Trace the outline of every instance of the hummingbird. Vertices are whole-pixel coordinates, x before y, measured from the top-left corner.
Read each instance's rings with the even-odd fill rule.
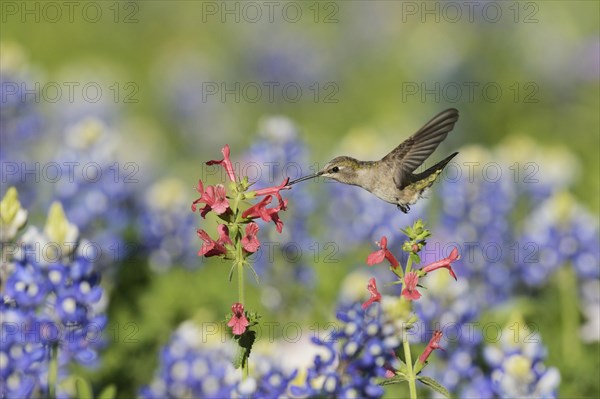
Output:
[[[434,117],[415,133],[378,161],[362,161],[346,156],[338,156],[327,163],[322,170],[312,175],[304,176],[289,182],[288,186],[321,176],[335,180],[341,183],[358,186],[370,192],[382,200],[395,205],[403,212],[407,213],[412,205],[420,199],[426,189],[432,186],[444,168],[458,153],[457,151],[421,173],[413,173],[433,152],[453,128],[459,117],[458,109],[450,108],[440,113]]]

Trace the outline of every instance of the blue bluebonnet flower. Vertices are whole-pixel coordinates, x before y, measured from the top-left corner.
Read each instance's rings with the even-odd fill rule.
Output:
[[[515,234],[510,217],[515,207],[517,199],[517,189],[510,176],[505,173],[491,175],[481,171],[486,170],[483,166],[473,174],[464,172],[456,179],[444,179],[439,186],[439,197],[442,202],[439,226],[432,228],[442,237],[449,237],[445,242],[452,241],[459,245],[464,260],[459,271],[459,277],[469,278],[471,292],[478,293],[477,300],[483,305],[494,305],[507,299],[519,282],[515,270],[514,253],[510,250],[515,244]],[[461,151],[461,156],[480,165],[487,165],[493,157],[487,150],[477,147],[469,147]]]
[[[3,106],[0,112],[0,130],[2,134],[2,148],[0,152],[3,154],[25,149],[32,140],[38,137],[42,131],[42,117],[39,109],[40,97],[40,82],[35,80],[35,76],[32,66],[27,62],[27,57],[22,48],[15,43],[1,42],[0,47],[2,55],[0,59],[0,90]]]
[[[259,355],[253,356],[251,361],[255,376],[252,379],[254,383],[246,381],[239,383],[236,390],[240,397],[263,398],[276,398],[289,396],[289,388],[291,383],[297,375],[297,370],[288,371],[276,363],[276,359],[269,358]]]
[[[34,157],[30,150],[33,141],[39,139],[43,131],[43,119],[39,105],[40,101],[40,83],[32,65],[28,63],[26,55],[17,43],[1,42],[0,47],[0,95],[2,99],[2,107],[0,111],[0,139],[2,143],[0,147],[0,163],[2,163],[2,187],[16,186],[21,196],[21,199],[26,206],[31,206],[36,199],[37,187],[36,180],[40,175],[24,174],[25,170],[34,170],[33,160],[37,161],[40,157]],[[0,195],[4,195],[3,189]]]
[[[267,284],[275,282],[277,270],[273,267],[272,247],[263,244],[268,243],[277,243],[275,254],[279,253],[283,259],[291,264],[286,265],[286,269],[291,269],[292,276],[282,277],[288,281],[290,277],[300,282],[304,285],[309,285],[313,283],[312,257],[314,245],[319,245],[310,233],[307,222],[315,207],[313,197],[308,189],[308,185],[297,185],[289,193],[293,200],[286,213],[286,227],[280,235],[272,229],[261,229],[259,235],[262,245],[255,257],[256,262],[253,266],[257,271],[259,275]],[[295,178],[308,173],[309,158],[305,144],[299,139],[297,129],[290,120],[283,117],[271,117],[265,119],[261,122],[259,135],[260,139],[256,140],[245,155],[241,169],[242,173],[246,170],[251,180],[256,182],[252,189],[260,189],[278,184],[286,177]]]
[[[68,222],[59,204],[55,203],[50,210],[47,224],[43,233],[31,226],[21,237],[18,244],[8,249],[6,262],[2,264],[3,297],[0,306],[2,325],[2,341],[0,347],[0,360],[4,384],[0,386],[0,397],[29,397],[35,394],[45,394],[48,389],[48,369],[52,347],[58,346],[59,381],[66,375],[66,365],[73,362],[89,366],[97,363],[97,350],[103,345],[101,333],[107,323],[103,311],[103,291],[99,284],[100,277],[93,264],[82,250],[87,242],[78,239],[76,227]],[[58,393],[61,397],[68,394],[59,388]]]
[[[542,345],[539,333],[532,333],[527,330],[522,322],[517,322],[514,332],[520,336],[514,338],[512,334],[504,334],[501,338],[499,346],[493,345],[487,345],[484,349],[484,359],[492,370],[491,374],[493,391],[499,396],[503,398],[525,397],[552,398],[556,397],[557,391],[560,381],[560,373],[555,367],[547,367],[544,363],[546,356],[546,348]]]
[[[54,196],[63,203],[69,220],[73,221],[96,249],[98,257],[97,263],[101,268],[112,267],[124,259],[129,248],[125,238],[126,229],[134,221],[134,209],[136,185],[139,181],[137,176],[131,172],[135,172],[138,165],[118,162],[115,153],[118,142],[118,137],[115,132],[101,120],[94,118],[86,118],[67,129],[64,139],[65,144],[56,155],[57,162],[61,165],[74,165],[72,175],[67,178],[66,174],[53,185]]]
[[[598,267],[600,263],[600,236],[596,219],[591,215],[569,195],[565,193],[561,193],[554,196],[540,205],[524,222],[525,228],[521,241],[532,244],[537,256],[523,256],[520,260],[520,270],[523,282],[530,286],[539,286],[546,282],[560,266],[572,265],[581,280],[596,279],[600,276],[600,271]]]
[[[446,350],[437,353],[436,360],[423,370],[423,374],[432,377],[454,393],[477,392],[483,393],[489,390],[489,376],[485,375],[477,360],[480,354],[482,339],[481,332],[477,326],[477,321],[483,309],[474,293],[470,292],[469,280],[463,278],[453,281],[448,273],[439,272],[427,274],[426,283],[427,290],[418,301],[413,302],[415,311],[419,317],[412,331],[412,339],[417,343],[427,342],[431,333],[437,329],[442,331],[444,342],[443,346]],[[454,268],[459,275],[464,261]],[[425,251],[423,259],[425,264],[428,255]]]
[[[391,321],[386,320],[381,307],[375,305],[363,310],[360,303],[356,303],[349,307],[344,307],[339,310],[337,316],[341,324],[327,339],[313,337],[313,342],[324,349],[323,353],[316,356],[313,364],[306,372],[306,378],[302,386],[292,386],[292,393],[299,396],[318,397],[364,397],[377,398],[382,396],[384,392],[383,388],[376,383],[377,378],[385,376],[386,368],[396,363],[395,352],[400,345],[396,328]]]
[[[164,271],[175,265],[180,265],[190,267],[200,264],[197,255],[197,243],[195,219],[189,208],[188,191],[184,183],[175,179],[162,179],[147,189],[142,202],[143,206],[138,219],[138,229],[142,243],[149,254],[149,264],[152,269],[159,272]]]
[[[216,349],[202,342],[202,332],[191,322],[184,322],[175,332],[168,343],[161,351],[159,368],[150,384],[141,388],[139,393],[142,398],[168,398],[188,396],[192,397],[215,398],[264,398],[281,397],[287,395],[289,383],[295,377],[295,373],[283,371],[265,358],[253,357],[253,365],[251,374],[247,379],[242,380],[240,370],[235,370],[232,363],[233,354],[229,351],[230,347]]]

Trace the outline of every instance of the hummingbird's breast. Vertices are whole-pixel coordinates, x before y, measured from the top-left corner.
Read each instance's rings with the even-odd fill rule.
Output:
[[[359,185],[379,198],[391,204],[398,204],[398,196],[399,192],[393,180],[393,170],[383,163],[381,162],[372,162],[368,168],[363,169],[362,173],[360,173],[360,181]]]

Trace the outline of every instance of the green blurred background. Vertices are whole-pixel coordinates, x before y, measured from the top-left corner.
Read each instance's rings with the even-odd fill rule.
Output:
[[[52,24],[53,11],[38,2],[39,14],[23,15],[19,3],[16,16],[4,13],[3,39],[21,44],[34,64],[42,67],[50,82],[78,78],[68,69],[78,64],[112,71],[121,85],[132,81],[137,86],[122,89],[119,103],[126,116],[140,119],[164,139],[160,145],[165,157],[205,157],[219,148],[223,138],[250,142],[259,118],[266,114],[285,114],[299,125],[317,160],[328,158],[342,138],[354,128],[369,127],[379,134],[372,141],[384,141],[382,148],[388,148],[430,115],[448,106],[458,107],[462,114],[458,135],[451,136],[449,146],[470,143],[494,144],[511,133],[527,134],[543,142],[571,148],[581,161],[585,176],[578,181],[576,191],[588,205],[597,206],[599,200],[598,157],[598,91],[597,68],[598,3],[585,1],[517,2],[486,9],[483,2],[458,9],[439,3],[365,1],[309,3],[285,9],[285,1],[273,7],[273,23],[266,5],[257,3],[262,17],[255,22],[255,7],[225,2],[100,2],[88,9],[83,1],[74,8],[72,23],[64,6],[59,21]],[[164,103],[169,100],[158,95],[166,77],[177,73],[189,73],[191,85],[198,81],[231,85],[255,82],[264,87],[263,99],[251,104],[252,94],[236,103],[234,95],[209,95],[204,104],[211,107],[204,126],[194,126],[195,147],[191,154],[181,154],[183,144],[172,139],[174,127],[169,125]],[[298,102],[282,101],[282,90],[276,90],[275,101],[268,101],[263,82],[299,82],[304,92]],[[483,87],[494,82],[503,90],[496,103],[493,87],[487,99]],[[315,89],[308,88],[316,82],[323,86],[332,81],[336,88],[320,88],[318,101],[314,102]],[[438,82],[440,89],[428,95],[421,87],[431,90]],[[163,70],[177,63],[178,71],[167,73]],[[126,103],[127,93],[138,103]],[[294,22],[296,9],[301,9],[298,22]],[[416,95],[407,90],[420,86]],[[469,85],[477,85],[471,97]],[[94,10],[100,10],[101,16],[94,18]],[[337,103],[327,103],[327,94]]]
[[[230,143],[234,159],[255,140],[257,127],[264,116],[283,115],[295,122],[311,152],[312,161],[321,163],[339,154],[379,158],[436,113],[451,106],[460,109],[460,122],[444,144],[444,151],[476,144],[492,147],[515,135],[531,137],[537,145],[567,150],[574,156],[572,193],[598,217],[600,200],[599,41],[599,2],[587,1],[508,2],[497,3],[473,2],[472,9],[461,3],[367,1],[274,3],[271,15],[267,3],[177,1],[119,2],[76,2],[72,22],[64,5],[60,19],[42,2],[3,2],[2,41],[20,46],[39,82],[101,81],[106,98],[116,94],[110,86],[117,82],[120,92],[104,106],[119,114],[122,160],[141,163],[140,178],[150,182],[173,175],[191,184],[202,174],[201,162],[216,158],[223,143]],[[148,383],[157,364],[156,352],[183,319],[220,320],[231,301],[225,266],[212,262],[198,271],[175,268],[158,277],[146,269],[144,259],[133,259],[120,273],[111,289],[110,326],[122,330],[128,322],[136,323],[136,343],[118,339],[105,350],[100,371],[85,371],[96,386],[117,382],[120,394],[133,395],[138,386]],[[562,396],[599,394],[597,382],[591,382],[598,366],[598,344],[594,344],[576,372],[570,373],[564,362],[560,334],[551,332],[555,315],[541,314],[535,320],[541,323],[550,358],[547,363],[558,366],[563,374]],[[315,307],[309,314],[277,314],[278,320],[329,320],[347,264],[343,261],[332,265],[316,265],[319,280],[311,299]],[[536,298],[538,309],[557,306],[552,288]],[[280,88],[290,81],[303,90],[297,101],[290,100]],[[575,384],[583,372],[588,383],[583,394]],[[225,94],[224,87],[247,87],[249,91]],[[265,82],[278,82],[271,102]],[[262,88],[262,98],[254,102],[255,85]],[[258,298],[260,286],[251,288],[248,297]],[[207,87],[219,89],[215,94],[202,93]],[[23,15],[24,6],[38,11]],[[296,287],[298,298],[302,298],[302,287]],[[260,307],[258,299],[249,304]]]

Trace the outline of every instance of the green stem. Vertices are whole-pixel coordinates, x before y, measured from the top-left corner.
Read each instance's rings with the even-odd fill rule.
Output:
[[[236,229],[235,228],[236,233],[234,237],[236,251],[235,260],[237,266],[238,272],[238,302],[244,305],[244,260],[243,251],[242,247],[241,242],[242,233],[241,232],[242,226],[240,222],[241,217],[241,213],[238,208],[239,204],[242,194],[238,193],[235,198],[234,211],[235,215],[234,222]]]
[[[411,272],[412,266],[412,259],[409,255],[407,262],[407,264],[405,270],[405,274],[407,274]]]
[[[244,304],[244,272],[243,261],[237,261],[238,277],[238,302],[242,304]]]
[[[407,369],[407,378],[409,386],[410,396],[411,399],[417,399],[416,382],[416,377],[414,374],[412,359],[410,348],[410,344],[406,333],[404,333],[403,342],[403,346],[405,358]]]
[[[578,313],[572,310],[579,309],[577,295],[572,293],[577,293],[577,282],[573,270],[569,265],[565,265],[558,270],[558,287],[561,312],[562,326],[562,346],[563,358],[567,366],[571,367],[576,365],[581,355],[581,350],[580,341],[572,338],[577,336],[579,323],[578,318]]]
[[[238,273],[238,302],[244,305],[244,265],[243,261],[238,261],[237,265]],[[242,370],[242,380],[246,379],[249,373],[248,364],[248,359],[245,360]],[[241,249],[241,246],[238,242],[238,244]]]
[[[245,305],[244,294],[244,269],[245,261],[241,242],[242,238],[241,212],[239,210],[239,202],[242,196],[242,193],[238,193],[235,198],[234,209],[235,215],[234,222],[236,226],[234,239],[236,248],[236,253],[235,260],[237,269],[238,281],[238,302],[243,305]],[[248,358],[242,368],[242,380],[245,380],[249,376]]]
[[[56,399],[56,389],[58,370],[58,344],[53,344],[50,349],[50,360],[48,374],[49,399]]]

